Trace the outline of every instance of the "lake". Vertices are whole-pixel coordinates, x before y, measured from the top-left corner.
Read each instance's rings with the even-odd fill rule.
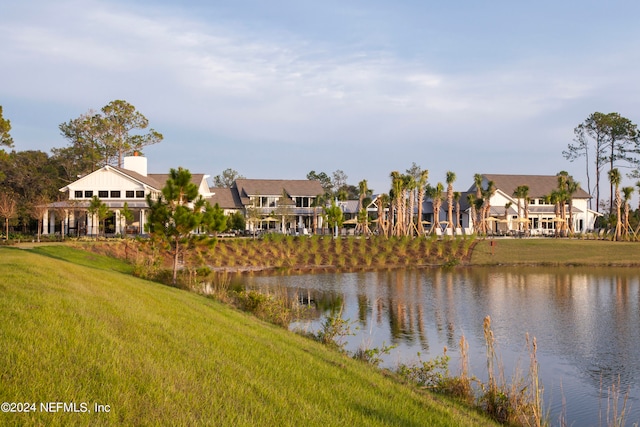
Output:
[[[509,379],[517,369],[526,376],[530,360],[526,345],[526,334],[536,338],[545,406],[550,412],[551,425],[559,425],[559,417],[564,416],[568,426],[607,425],[607,408],[613,404],[608,397],[612,385],[628,396],[626,411],[628,426],[640,421],[640,274],[637,269],[611,268],[486,268],[474,267],[461,269],[405,270],[282,276],[241,276],[242,286],[271,293],[282,292],[314,307],[316,316],[311,320],[294,324],[292,328],[317,332],[323,320],[332,310],[342,310],[342,317],[351,321],[356,335],[346,337],[346,349],[352,352],[361,347],[398,346],[384,357],[383,366],[393,369],[400,363],[408,364],[442,355],[445,345],[451,358],[450,369],[453,374],[459,373],[458,342],[463,334],[469,344],[470,373],[485,381],[487,375],[483,321],[486,316],[491,317],[498,355],[504,366],[505,376]],[[620,408],[624,402],[622,395],[617,402]]]

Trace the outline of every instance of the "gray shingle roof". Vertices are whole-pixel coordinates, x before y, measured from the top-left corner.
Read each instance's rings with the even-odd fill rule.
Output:
[[[237,187],[240,197],[255,196],[282,196],[283,190],[291,197],[313,197],[325,193],[319,181],[311,180],[280,180],[258,179],[237,179],[234,185]]]
[[[213,196],[206,199],[213,206],[217,203],[221,209],[242,209],[243,205],[240,199],[236,190],[229,188],[210,188],[211,192],[215,193]]]
[[[536,198],[543,197],[549,194],[558,187],[558,180],[556,175],[517,175],[495,174],[483,174],[483,177],[487,180],[493,181],[496,187],[507,195],[512,197],[516,187],[526,184],[529,188],[529,198]],[[573,196],[575,198],[589,198],[591,197],[584,189],[580,188]],[[475,185],[470,190],[468,191],[475,191]]]

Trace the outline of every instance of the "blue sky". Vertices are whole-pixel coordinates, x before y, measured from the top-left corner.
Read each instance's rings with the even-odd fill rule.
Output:
[[[388,191],[390,171],[405,171],[413,162],[430,171],[430,182],[444,181],[447,170],[457,173],[456,189],[467,190],[474,173],[554,174],[565,169],[586,186],[583,162],[569,163],[560,153],[573,138],[573,128],[595,111],[617,112],[637,123],[640,99],[638,73],[640,62],[640,4],[636,1],[461,1],[453,2],[372,0],[368,1],[165,1],[28,0],[21,2],[0,0],[0,104],[11,123],[16,150],[48,150],[66,145],[57,125],[120,98],[134,105],[166,139],[146,149],[150,171],[163,173],[178,165],[213,176],[230,167],[250,178],[304,178],[310,170],[328,172],[343,169],[352,185],[365,178],[376,192]]]

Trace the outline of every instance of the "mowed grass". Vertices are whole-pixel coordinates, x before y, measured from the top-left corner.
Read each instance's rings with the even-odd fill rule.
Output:
[[[313,341],[262,322],[204,297],[134,278],[114,270],[113,262],[66,247],[28,251],[0,247],[0,402],[35,402],[36,413],[0,413],[0,425],[127,425],[316,426],[427,426],[493,425],[483,417],[451,401],[416,390],[369,366],[332,351]],[[46,413],[41,411],[40,402],[86,403],[90,413]],[[95,403],[109,406],[110,412],[93,412]],[[61,259],[82,260],[82,266]]]
[[[590,240],[545,238],[545,239],[534,238],[532,239],[496,239],[478,240],[473,250],[470,263],[474,265],[508,265],[525,264],[548,265],[634,266],[640,266],[640,242],[617,242],[605,240]],[[493,241],[495,246],[490,246]]]

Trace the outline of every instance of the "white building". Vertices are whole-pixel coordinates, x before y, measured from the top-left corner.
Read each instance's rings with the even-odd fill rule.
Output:
[[[43,234],[61,233],[65,235],[96,235],[99,229],[97,217],[88,213],[87,209],[92,198],[96,196],[110,208],[110,214],[105,221],[107,234],[143,234],[148,209],[146,198],[148,194],[157,199],[169,176],[168,174],[147,174],[147,158],[140,156],[130,156],[124,158],[123,168],[107,165],[60,189],[64,193],[68,193],[68,200],[52,203],[43,218]],[[200,194],[205,198],[212,196],[207,183],[208,174],[192,174],[192,182],[198,186]],[[126,224],[121,214],[125,202],[134,215],[134,220]]]
[[[532,235],[543,235],[553,233],[560,222],[566,222],[573,221],[573,230],[577,233],[583,233],[594,229],[595,220],[600,214],[588,208],[590,195],[580,187],[572,197],[572,211],[569,215],[569,206],[566,204],[566,218],[557,218],[554,204],[546,203],[546,197],[558,188],[558,175],[517,175],[495,174],[482,174],[482,188],[486,188],[489,181],[494,183],[496,190],[490,201],[490,216],[496,220],[490,222],[490,229],[495,232],[517,230],[522,228],[519,223],[524,217],[529,217],[529,229]],[[518,199],[514,194],[517,186],[528,186],[528,211],[525,216],[525,201],[521,199],[518,205]],[[475,193],[476,188],[474,184],[467,193]]]

